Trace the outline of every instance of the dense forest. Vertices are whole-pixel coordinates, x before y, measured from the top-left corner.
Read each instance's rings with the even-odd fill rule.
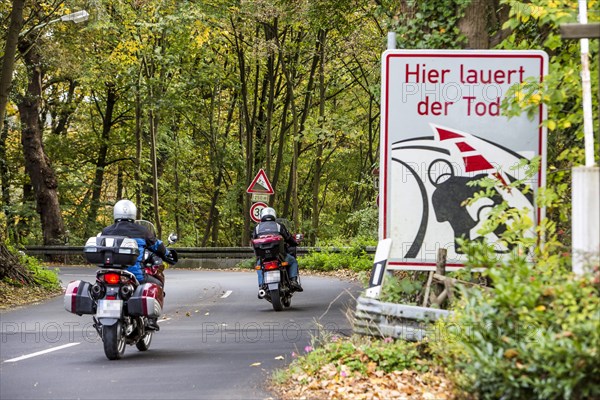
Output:
[[[454,48],[543,49],[550,55],[550,75],[535,94],[503,108],[507,113],[547,103],[549,138],[548,182],[562,201],[548,209],[548,216],[563,227],[561,239],[569,243],[570,166],[583,163],[583,150],[579,42],[560,39],[559,24],[577,21],[577,3],[572,1],[454,0],[411,1],[369,0],[141,0],[37,1],[16,0],[0,2],[2,69],[0,100],[0,168],[2,237],[14,244],[79,244],[111,222],[113,203],[127,197],[137,204],[140,218],[154,221],[159,232],[177,231],[184,246],[246,246],[252,225],[249,213],[251,201],[245,190],[262,167],[276,191],[269,203],[299,231],[305,233],[310,243],[361,236],[377,238],[377,193],[373,171],[378,167],[379,149],[380,55],[385,49],[389,30],[397,33],[397,48]],[[598,40],[591,40],[591,59],[593,93],[598,89]],[[84,9],[90,14],[86,21],[70,21],[64,17]],[[589,1],[589,21],[599,21],[598,1]],[[593,98],[595,114],[599,99]]]

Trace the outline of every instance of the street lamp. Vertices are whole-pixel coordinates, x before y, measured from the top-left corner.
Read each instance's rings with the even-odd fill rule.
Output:
[[[22,10],[21,11],[21,16],[16,16],[20,13],[15,13],[11,17],[10,27],[5,39],[4,55],[0,60],[1,67],[0,74],[0,131],[4,130],[4,125],[5,111],[8,100],[8,94],[10,86],[12,82],[12,78],[17,47],[19,42],[30,33],[35,30],[43,27],[51,23],[62,21],[72,21],[76,24],[87,20],[89,16],[88,12],[84,10],[62,16],[62,17],[34,27],[28,31],[19,33],[21,28]]]
[[[85,21],[89,18],[89,14],[86,10],[82,10],[74,13],[68,14],[41,24],[34,26],[28,32],[23,32],[18,36],[22,37],[36,30],[56,22],[61,22],[71,21],[77,24]]]
[[[75,23],[80,23],[85,21],[89,18],[89,14],[86,10],[82,10],[74,13],[68,14],[63,16],[59,18],[59,20],[64,21],[72,21]],[[54,21],[49,21],[52,22]]]

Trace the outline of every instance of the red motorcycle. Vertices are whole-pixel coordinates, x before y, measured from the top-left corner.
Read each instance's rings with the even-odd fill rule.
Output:
[[[285,260],[286,251],[283,237],[279,235],[267,235],[250,241],[258,260],[256,268],[262,274],[263,280],[263,284],[259,291],[259,297],[264,298],[271,303],[275,311],[281,311],[286,307],[291,307],[291,299],[294,292],[292,288],[287,268],[288,264]],[[288,251],[295,257],[296,248],[289,248]],[[298,234],[296,238],[297,243],[302,239],[302,235]]]

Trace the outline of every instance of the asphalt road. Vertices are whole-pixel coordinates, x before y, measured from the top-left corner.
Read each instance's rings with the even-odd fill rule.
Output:
[[[303,276],[302,283],[306,291],[293,295],[291,308],[278,312],[273,311],[271,304],[256,297],[256,277],[255,272],[207,271],[170,269],[166,271],[166,293],[164,313],[160,321],[161,330],[155,334],[149,350],[141,353],[133,346],[128,346],[122,360],[109,361],[104,354],[102,343],[92,325],[92,316],[78,316],[64,311],[62,296],[43,303],[0,313],[0,399],[265,399],[273,397],[265,386],[265,381],[275,369],[287,366],[295,354],[303,353],[313,338],[323,334],[344,336],[352,332],[345,313],[354,310],[354,299],[360,289],[356,284],[331,278]],[[63,284],[76,279],[95,280],[95,268],[65,267],[59,272]]]

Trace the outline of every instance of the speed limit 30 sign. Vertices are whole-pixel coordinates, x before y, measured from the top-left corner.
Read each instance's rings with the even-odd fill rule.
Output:
[[[253,203],[250,209],[250,216],[254,222],[259,223],[260,221],[260,215],[263,209],[269,206],[266,203],[262,202]]]

